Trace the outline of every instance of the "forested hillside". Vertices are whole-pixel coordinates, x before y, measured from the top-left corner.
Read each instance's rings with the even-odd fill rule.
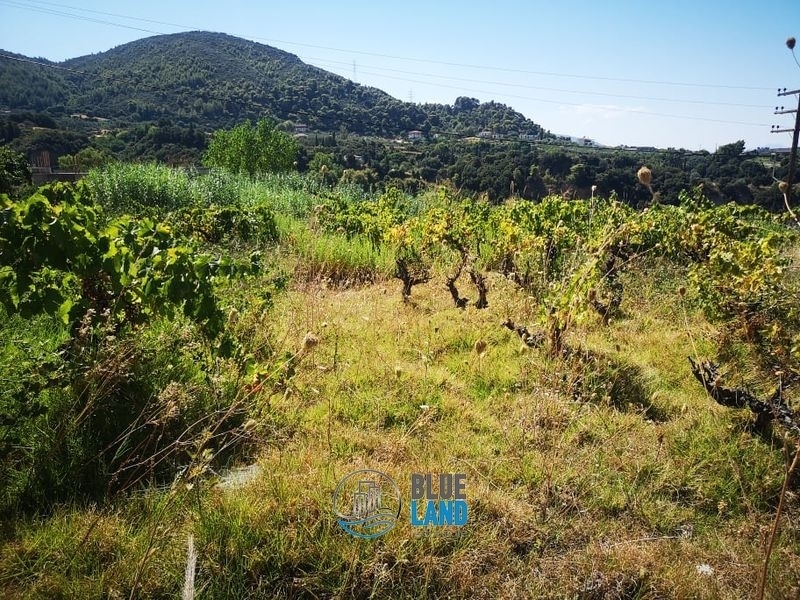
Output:
[[[256,120],[263,116],[305,124],[312,130],[333,132],[344,130],[361,135],[396,136],[416,128],[427,133],[436,128],[474,134],[485,128],[539,134],[542,128],[504,105],[487,103],[478,112],[469,100],[453,106],[424,105],[402,102],[375,88],[360,85],[342,77],[304,63],[294,55],[269,46],[218,33],[190,32],[141,39],[99,54],[72,59],[56,65],[57,69],[32,63],[7,60],[0,61],[0,104],[15,110],[47,111],[54,115],[82,114],[132,123],[169,119],[173,124],[198,126],[211,130],[231,126],[246,119]]]
[[[97,54],[57,63],[8,54],[0,62],[0,140],[9,147],[26,155],[33,164],[84,170],[112,161],[155,161],[175,165],[199,166],[212,132],[267,117],[282,131],[299,136],[298,171],[325,169],[322,179],[331,185],[341,180],[370,189],[392,185],[413,193],[430,183],[449,181],[465,191],[485,194],[494,202],[513,196],[537,200],[551,193],[588,196],[595,185],[597,193],[616,195],[632,205],[643,205],[651,196],[631,175],[641,163],[651,166],[659,201],[676,203],[679,191],[701,185],[709,197],[718,202],[733,201],[777,208],[783,204],[774,179],[786,176],[786,157],[745,154],[744,142],[733,142],[712,153],[672,149],[648,152],[584,147],[557,141],[553,135],[509,106],[460,96],[451,104],[417,104],[400,101],[377,89],[361,85],[303,62],[294,55],[272,47],[219,33],[193,32],[146,38]],[[413,143],[407,138],[410,131],[420,132]]]

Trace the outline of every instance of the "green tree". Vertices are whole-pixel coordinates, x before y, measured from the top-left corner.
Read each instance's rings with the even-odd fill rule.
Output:
[[[316,152],[309,162],[308,167],[309,172],[313,174],[327,185],[334,185],[339,179],[343,171],[342,167],[335,159],[333,154],[321,152]]]
[[[203,162],[206,166],[223,168],[235,173],[246,173],[252,177],[259,173],[288,171],[292,169],[297,158],[299,147],[294,138],[276,129],[274,123],[267,119],[262,119],[254,126],[248,121],[230,130],[220,130],[215,133],[203,158]]]
[[[75,162],[77,167],[82,170],[87,170],[103,166],[113,161],[113,157],[107,152],[90,147],[88,147],[79,151],[75,156]]]
[[[583,163],[576,163],[571,166],[567,180],[570,183],[580,188],[586,188],[590,186],[594,183],[594,169]]]
[[[64,170],[71,169],[75,169],[77,166],[76,160],[74,155],[70,154],[65,154],[58,157],[57,165],[59,169]]]
[[[742,139],[738,141],[718,147],[715,153],[718,157],[733,158],[739,158],[745,150],[745,143]]]
[[[27,160],[23,154],[14,151],[6,147],[0,146],[0,193],[5,193],[10,194],[15,188],[31,182],[31,175]]]

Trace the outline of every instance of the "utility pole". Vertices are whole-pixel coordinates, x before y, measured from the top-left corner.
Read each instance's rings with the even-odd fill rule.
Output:
[[[795,113],[795,126],[793,132],[793,140],[791,149],[789,169],[786,183],[787,187],[785,194],[784,193],[787,210],[792,214],[796,221],[797,219],[792,211],[790,202],[795,169],[797,160],[798,139],[800,136],[800,89],[791,91],[787,91],[786,87],[778,90],[778,97],[787,96],[798,95],[798,106],[797,110],[786,110],[782,107],[775,109],[775,114],[782,114]],[[800,62],[794,52],[796,41],[795,37],[791,36],[786,41],[786,46],[791,52],[796,63],[800,68]],[[781,129],[774,125],[771,130],[775,133],[792,131],[788,129]],[[763,580],[762,578],[761,595],[763,597]]]
[[[793,132],[793,139],[790,154],[790,161],[787,180],[788,188],[786,192],[786,198],[787,204],[790,204],[792,188],[797,159],[797,155],[798,141],[800,137],[800,89],[787,92],[786,87],[778,90],[778,97],[798,95],[798,108],[795,110],[785,110],[784,107],[776,107],[774,114],[788,114],[795,113],[795,124],[794,129],[781,129],[777,126],[773,126],[771,132],[778,133]]]

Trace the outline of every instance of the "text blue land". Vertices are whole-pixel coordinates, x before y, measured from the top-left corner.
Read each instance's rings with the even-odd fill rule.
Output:
[[[411,495],[412,499],[420,499],[424,498],[428,500],[466,499],[465,491],[466,479],[466,474],[453,474],[445,473],[439,474],[438,481],[438,490],[435,490],[433,474],[425,474],[413,473],[411,476]]]
[[[422,519],[419,518],[418,507],[418,499],[413,499],[410,504],[411,522],[412,526],[421,526],[434,525],[438,526],[447,525],[464,526],[468,519],[468,509],[466,500],[449,500],[429,501],[425,501],[425,513]]]

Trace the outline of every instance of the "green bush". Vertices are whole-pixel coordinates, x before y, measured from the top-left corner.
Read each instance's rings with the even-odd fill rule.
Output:
[[[215,454],[216,443],[225,444],[227,432],[243,419],[243,411],[231,409],[238,387],[226,387],[221,367],[239,347],[230,334],[217,295],[217,285],[258,269],[258,254],[243,262],[196,252],[196,245],[164,223],[145,218],[120,217],[103,226],[98,223],[99,208],[87,199],[82,186],[56,185],[45,187],[25,201],[13,202],[0,195],[0,254],[5,265],[0,270],[0,305],[9,314],[2,321],[8,341],[0,345],[0,367],[12,375],[7,387],[10,394],[0,402],[0,449],[5,458],[0,468],[0,511],[41,507],[52,501],[71,497],[92,498],[148,480],[174,477],[178,464],[201,464]],[[238,223],[240,235],[261,233],[260,225],[246,220]],[[265,231],[275,231],[271,210],[251,214],[266,223]],[[171,332],[155,341],[150,336],[160,322],[170,324]],[[239,364],[231,377],[239,377]]]
[[[181,320],[159,320],[121,339],[106,335],[83,346],[63,344],[60,354],[53,352],[53,341],[64,337],[65,329],[42,316],[31,326],[17,315],[4,320],[4,331],[12,334],[0,350],[0,367],[13,374],[14,393],[0,405],[3,417],[0,432],[4,460],[0,466],[0,514],[29,509],[46,510],[53,503],[70,500],[95,500],[148,483],[172,482],[179,474],[187,478],[186,468],[199,469],[211,461],[224,463],[241,444],[227,445],[233,439],[244,439],[245,406],[239,403],[238,369],[233,362],[212,359],[209,344],[196,329]],[[20,359],[31,348],[37,352],[30,360]],[[54,373],[44,374],[43,364]],[[53,337],[52,328],[63,332]]]

